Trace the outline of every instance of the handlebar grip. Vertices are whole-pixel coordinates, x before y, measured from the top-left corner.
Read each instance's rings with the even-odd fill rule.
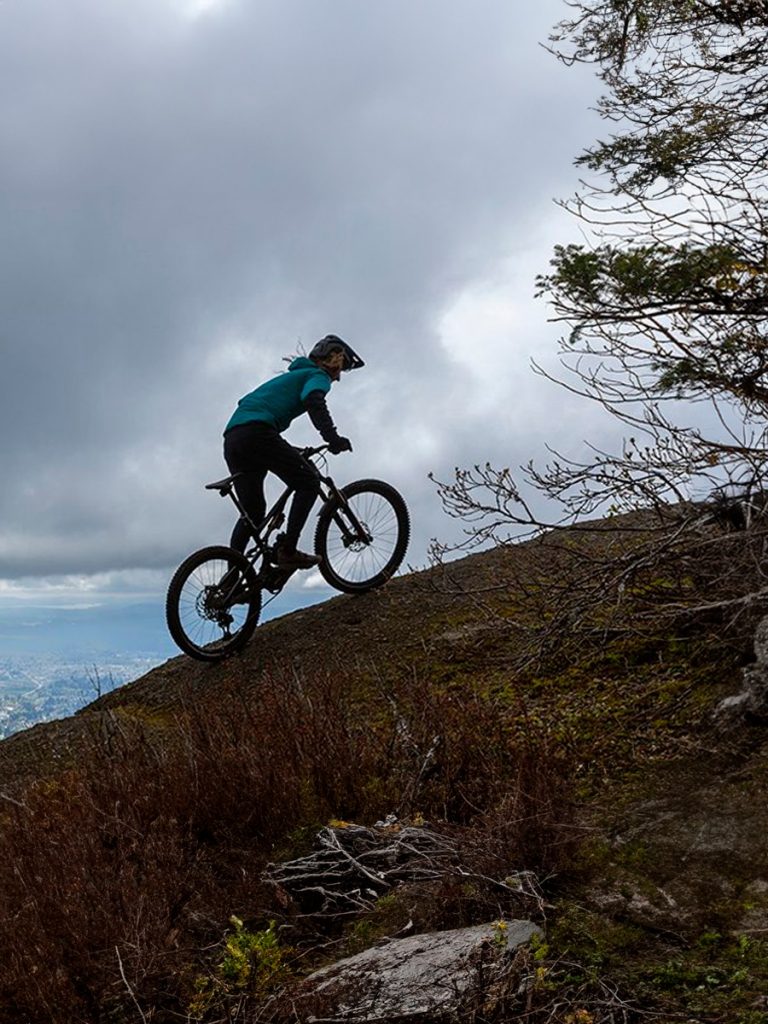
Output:
[[[329,444],[324,444],[316,447],[306,447],[298,450],[303,457],[308,458],[316,454],[319,454],[329,449]]]

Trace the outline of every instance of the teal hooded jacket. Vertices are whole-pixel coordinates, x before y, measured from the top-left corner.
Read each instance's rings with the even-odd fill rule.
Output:
[[[226,425],[225,432],[235,426],[252,422],[262,422],[270,425],[280,432],[284,431],[296,417],[307,411],[305,403],[308,396],[314,392],[320,391],[324,396],[330,391],[332,382],[330,376],[313,361],[305,357],[300,357],[293,360],[286,371],[271,379],[240,399],[236,410]]]

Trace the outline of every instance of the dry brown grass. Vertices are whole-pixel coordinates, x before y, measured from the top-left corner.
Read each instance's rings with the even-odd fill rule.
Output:
[[[265,673],[257,687],[217,689],[215,703],[188,705],[160,730],[118,710],[91,740],[75,766],[46,781],[38,781],[0,805],[0,1021],[55,1024],[131,1019],[183,1020],[193,984],[234,912],[258,926],[280,911],[259,875],[277,847],[289,850],[298,830],[336,817],[370,823],[390,811],[420,814],[474,832],[477,864],[502,874],[514,868],[555,871],[569,855],[569,766],[549,748],[545,733],[532,728],[525,739],[508,722],[521,716],[492,695],[440,686],[407,674],[387,686],[335,671],[301,676],[285,666]]]

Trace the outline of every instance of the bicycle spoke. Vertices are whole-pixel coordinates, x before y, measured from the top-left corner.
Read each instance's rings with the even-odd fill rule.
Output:
[[[172,635],[182,649],[196,657],[214,659],[237,648],[252,631],[258,618],[261,597],[251,584],[255,579],[250,564],[240,556],[230,552],[226,547],[206,549],[192,556],[180,567],[171,584],[167,604],[167,616]]]
[[[391,559],[398,542],[400,528],[396,512],[386,497],[376,493],[366,492],[348,498],[348,507],[368,538],[356,538],[351,518],[343,508],[337,514],[345,523],[344,532],[336,521],[331,523],[326,542],[326,556],[333,567],[334,572],[349,582],[354,583],[371,579],[381,572]]]

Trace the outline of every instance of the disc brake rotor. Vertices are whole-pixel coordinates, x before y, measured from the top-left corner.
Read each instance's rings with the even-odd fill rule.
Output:
[[[351,538],[345,538],[343,542],[345,548],[355,552],[360,552],[369,546],[373,539],[366,523],[360,521],[360,526],[365,536],[361,537],[358,535]]]
[[[200,617],[215,622],[224,629],[228,628],[234,620],[225,607],[221,606],[222,595],[218,587],[208,586],[200,591],[195,602],[197,611]]]

